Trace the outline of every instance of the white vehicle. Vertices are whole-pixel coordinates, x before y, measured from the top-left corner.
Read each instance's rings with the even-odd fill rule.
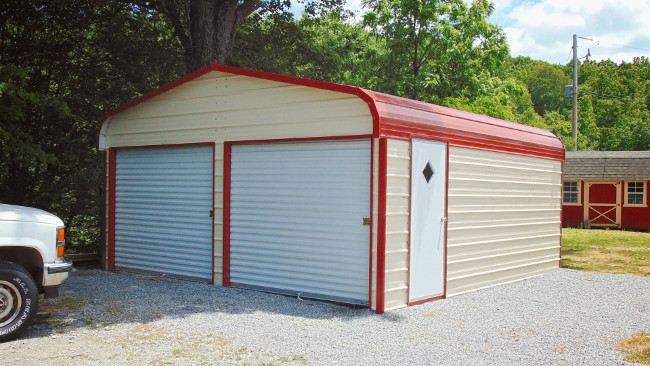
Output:
[[[60,284],[67,278],[72,268],[72,264],[64,260],[65,231],[63,223],[58,217],[42,210],[19,206],[0,204],[0,342],[11,340],[19,336],[34,319],[38,307],[39,293],[44,293],[46,298],[57,297]]]

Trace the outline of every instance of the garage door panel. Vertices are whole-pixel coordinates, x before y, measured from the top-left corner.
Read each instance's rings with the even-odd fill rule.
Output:
[[[350,281],[355,279],[352,277],[338,277],[328,282],[322,282],[323,273],[309,273],[302,271],[289,271],[285,268],[277,266],[273,268],[261,266],[252,263],[250,266],[242,267],[246,270],[241,279],[249,280],[246,282],[259,286],[268,286],[272,288],[283,288],[299,292],[307,291],[312,293],[317,292],[339,297],[344,293],[351,294],[368,291],[368,285],[350,286]],[[287,275],[282,277],[270,279],[267,274],[270,269],[286,271]]]
[[[363,218],[370,218],[370,142],[357,140],[301,143],[275,143],[252,145],[234,145],[231,152],[230,259],[230,279],[233,286],[265,289],[272,291],[361,304],[368,303],[369,227],[363,225]]]
[[[210,215],[213,199],[213,146],[193,146],[189,147],[167,147],[144,149],[121,149],[116,152],[115,199],[115,266],[122,269],[159,272],[186,278],[191,278],[209,281],[212,277],[212,219]]]
[[[349,248],[352,243],[346,242],[335,245],[331,242],[323,241],[321,243],[322,247],[316,248],[305,248],[304,241],[297,243],[291,243],[291,239],[282,237],[284,238],[278,238],[275,242],[271,241],[254,241],[248,240],[244,241],[232,240],[237,247],[236,253],[231,254],[234,256],[241,253],[249,253],[248,257],[258,256],[261,260],[265,260],[266,255],[270,255],[277,256],[278,258],[304,255],[320,261],[326,261],[330,258],[336,258],[336,262],[347,263],[345,262],[356,263],[359,259],[363,259],[367,256],[367,252],[361,249],[351,250]],[[280,254],[276,250],[281,243],[284,250]],[[336,256],[342,251],[346,251],[346,257]]]

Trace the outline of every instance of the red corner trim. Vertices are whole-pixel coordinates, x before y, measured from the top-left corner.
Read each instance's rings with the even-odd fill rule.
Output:
[[[225,141],[224,146],[224,169],[223,212],[223,249],[222,254],[223,262],[223,266],[222,270],[223,276],[222,280],[223,286],[228,287],[230,286],[230,202],[231,168],[231,143]]]
[[[212,266],[211,284],[215,285],[215,260],[214,262],[215,254],[215,202],[216,194],[215,196],[216,176],[216,143],[213,143],[212,146],[212,193],[212,207],[211,211],[212,221],[212,232],[211,236],[212,250],[212,259],[211,268]]]
[[[387,139],[382,137],[379,141],[379,147],[378,186],[378,207],[377,240],[377,277],[376,312],[380,314],[385,313],[385,256],[386,234],[386,206],[387,184]]]
[[[371,310],[373,305],[372,300],[372,287],[373,279],[372,275],[373,263],[373,228],[376,223],[373,219],[373,198],[374,176],[374,154],[375,144],[374,139],[370,138],[370,143],[371,147],[370,152],[370,211],[369,215],[370,221],[369,234],[369,273],[368,306]]]
[[[108,271],[114,271],[115,261],[115,191],[116,169],[116,149],[112,148],[109,151],[109,172],[108,183],[109,189],[108,196],[109,194],[108,209],[109,209],[108,218],[109,221],[108,226],[109,233],[108,234]]]
[[[108,194],[107,190],[109,186],[108,175],[108,170],[109,156],[108,151],[104,151],[101,153],[102,159],[102,188],[101,201],[100,226],[101,230],[100,237],[100,268],[103,270],[108,270],[108,226],[107,222],[108,218]]]
[[[562,236],[564,225],[564,207],[563,203],[564,199],[564,158],[562,161],[562,177],[559,181],[562,183],[562,187],[560,187],[560,208],[561,206],[560,213],[560,262],[557,267],[562,268]],[[583,195],[582,181],[578,181],[578,192]],[[578,197],[583,204],[585,202],[583,197]]]
[[[449,143],[447,143],[446,160],[446,165],[445,169],[446,173],[445,198],[445,217],[447,218],[445,221],[445,241],[444,245],[445,251],[444,256],[443,290],[443,294],[442,298],[446,298],[447,294],[447,275],[448,243],[448,219],[449,215],[448,211],[449,203],[449,166],[450,152]]]

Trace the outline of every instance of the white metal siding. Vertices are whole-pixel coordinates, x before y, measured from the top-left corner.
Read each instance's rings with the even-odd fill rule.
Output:
[[[212,209],[213,151],[212,145],[211,146],[182,147],[117,150],[116,156],[115,215],[115,268],[150,271],[209,281],[212,277],[212,219],[209,214]]]
[[[364,304],[368,304],[369,268],[369,227],[363,225],[363,218],[370,218],[370,140],[297,143],[273,143],[249,145],[234,145],[231,152],[230,279],[233,286],[260,288],[282,293],[299,294],[303,296]]]
[[[409,233],[410,161],[410,141],[387,139],[387,173],[386,182],[387,186],[386,213],[385,291],[385,310],[393,309],[406,306],[408,302],[408,276],[409,255],[408,251]]]
[[[357,96],[330,91],[214,71],[161,94],[112,117],[106,131],[106,147],[178,144],[201,142],[215,142],[215,156],[214,169],[215,179],[214,196],[215,200],[214,253],[214,283],[222,284],[223,222],[223,141],[256,140],[334,136],[368,135],[373,133],[373,120],[367,104]]]
[[[447,296],[525,278],[559,267],[561,198],[562,189],[561,176],[561,162],[544,159],[455,147],[450,147],[449,160]]]

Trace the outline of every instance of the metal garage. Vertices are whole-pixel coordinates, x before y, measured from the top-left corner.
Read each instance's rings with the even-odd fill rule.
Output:
[[[179,277],[211,281],[214,285],[233,286],[363,305],[378,313],[539,275],[559,266],[561,225],[562,167],[565,151],[560,139],[549,131],[358,88],[219,65],[211,65],[108,113],[100,125],[99,149],[105,151],[106,201],[103,255],[103,268],[156,272]]]

